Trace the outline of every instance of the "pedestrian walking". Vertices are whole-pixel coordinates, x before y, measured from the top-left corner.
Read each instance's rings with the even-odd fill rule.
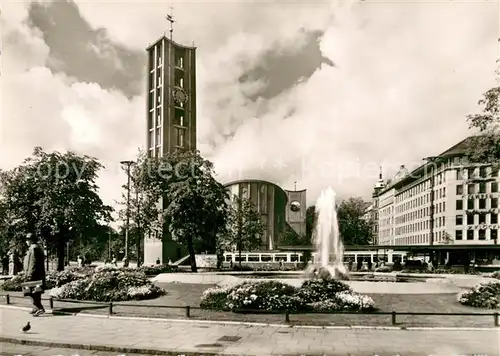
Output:
[[[28,296],[32,298],[33,304],[33,308],[31,312],[34,316],[38,316],[46,312],[41,302],[41,297],[44,292],[45,282],[45,276],[44,251],[41,246],[37,243],[37,239],[33,234],[29,233],[26,236],[26,241],[28,248],[24,261],[24,269],[26,278],[26,282],[22,284],[24,296]]]

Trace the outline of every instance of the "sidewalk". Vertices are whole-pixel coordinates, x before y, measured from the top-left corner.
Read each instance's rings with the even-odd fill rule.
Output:
[[[0,324],[2,328],[0,342],[19,340],[55,347],[67,346],[77,348],[93,345],[95,350],[135,353],[149,353],[166,354],[179,355],[188,353],[232,355],[364,355],[440,355],[444,356],[469,355],[481,355],[496,356],[500,355],[500,329],[466,330],[386,330],[333,328],[329,329],[265,326],[253,326],[237,324],[223,324],[183,321],[160,321],[112,317],[68,316],[47,315],[37,318],[30,316],[26,310],[5,306],[0,306]],[[32,331],[23,334],[20,329],[27,321],[31,321]]]

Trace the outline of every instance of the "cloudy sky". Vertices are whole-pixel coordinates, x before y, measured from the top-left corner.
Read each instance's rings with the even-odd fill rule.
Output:
[[[73,150],[98,157],[106,167],[100,177],[101,194],[108,204],[120,197],[120,185],[126,180],[117,163],[125,159],[133,159],[145,140],[145,48],[162,35],[168,26],[164,17],[173,6],[176,20],[174,36],[178,42],[198,46],[198,145],[203,154],[214,162],[221,181],[247,177],[268,179],[288,188],[308,188],[308,201],[313,203],[321,189],[330,185],[342,196],[360,195],[369,198],[380,164],[388,177],[402,164],[412,167],[420,163],[422,157],[439,153],[469,134],[464,116],[477,110],[476,103],[482,93],[494,84],[495,59],[498,55],[499,19],[498,1],[369,1],[214,1],[83,1],[4,2],[2,10],[2,46],[0,168],[11,168],[31,153],[33,146],[40,145],[47,150]]]

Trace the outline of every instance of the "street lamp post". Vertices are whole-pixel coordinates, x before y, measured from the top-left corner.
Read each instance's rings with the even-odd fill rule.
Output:
[[[129,263],[128,254],[129,231],[130,211],[130,169],[134,162],[132,161],[121,161],[120,163],[124,166],[125,166],[127,174],[127,200],[126,215],[125,238],[124,259],[123,257],[124,267],[128,267]]]
[[[137,228],[137,267],[140,267],[141,263],[141,228],[139,215],[140,213],[140,203],[139,192],[136,186],[136,194],[137,214],[135,220],[137,221],[135,221]]]

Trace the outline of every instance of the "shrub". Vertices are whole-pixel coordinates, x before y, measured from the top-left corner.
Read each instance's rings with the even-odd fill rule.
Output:
[[[440,268],[432,270],[427,270],[405,269],[401,270],[401,273],[414,273],[435,274],[462,274],[473,275],[477,275],[482,274],[478,271],[469,270],[468,272],[463,271],[463,267],[459,268],[455,268],[453,267],[451,268]]]
[[[392,272],[392,268],[390,266],[384,265],[383,266],[377,267],[375,270],[375,272],[387,273]]]
[[[464,305],[475,307],[494,309],[500,308],[500,282],[496,282],[485,283],[481,283],[475,286],[472,290],[459,293],[457,297],[458,302]]]
[[[306,280],[298,291],[297,294],[306,304],[328,300],[335,296],[336,293],[343,292],[352,292],[351,287],[345,283],[337,280],[329,280],[314,279],[310,280]]]
[[[25,277],[24,272],[20,272],[9,280],[6,280],[1,286],[2,290],[7,291],[22,291],[21,283],[25,282]]]
[[[177,271],[177,267],[166,265],[155,265],[145,266],[145,265],[138,268],[136,269],[141,272],[142,272],[147,275],[157,275],[163,273],[169,273]]]
[[[147,279],[144,273],[130,269],[116,269],[102,268],[91,275],[84,278],[76,280],[55,288],[51,291],[51,295],[56,298],[99,301],[105,302],[112,301],[119,301],[149,299],[157,297],[165,293],[162,289],[155,286]]]
[[[251,266],[243,264],[240,266],[239,264],[235,264],[231,269],[231,270],[236,271],[254,271],[254,268]]]

